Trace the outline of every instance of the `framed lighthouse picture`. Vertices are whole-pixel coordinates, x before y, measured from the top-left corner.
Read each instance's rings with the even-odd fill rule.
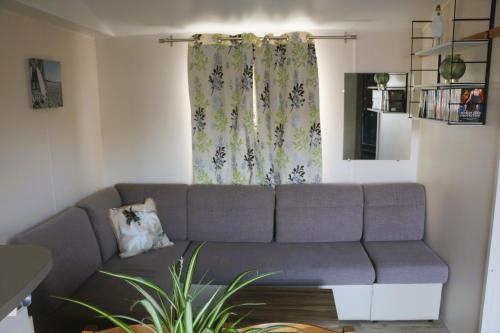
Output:
[[[62,107],[63,105],[61,74],[61,64],[57,61],[31,58],[29,61],[29,77],[31,90],[32,104],[33,109],[54,108]]]

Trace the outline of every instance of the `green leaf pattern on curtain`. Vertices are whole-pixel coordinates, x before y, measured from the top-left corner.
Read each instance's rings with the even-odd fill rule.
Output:
[[[321,133],[319,114],[319,100],[318,75],[315,46],[313,40],[308,40],[308,34],[299,32],[283,35],[288,37],[288,41],[271,39],[265,39],[256,50],[255,75],[261,79],[256,81],[257,107],[258,148],[264,158],[259,165],[264,169],[264,183],[274,186],[278,184],[289,183],[321,182],[322,172]]]
[[[318,77],[315,48],[313,41],[308,39],[306,33],[290,33],[287,41],[268,39],[261,41],[252,34],[236,35],[243,40],[224,40],[225,35],[194,35],[194,42],[190,43],[188,54],[189,88],[192,116],[193,182],[205,184],[266,184],[272,186],[283,183],[321,182],[321,132],[319,116]]]
[[[238,35],[243,41],[219,41],[225,35],[194,35],[194,42],[190,43],[188,54],[189,88],[192,114],[193,175],[195,183],[216,184],[256,184],[256,167],[257,163],[255,150],[256,138],[256,132],[254,120],[253,85],[254,52],[255,36],[250,34]]]

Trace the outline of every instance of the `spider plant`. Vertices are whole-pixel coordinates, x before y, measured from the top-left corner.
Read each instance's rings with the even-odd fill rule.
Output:
[[[236,276],[232,282],[223,290],[217,289],[201,307],[198,312],[193,311],[193,301],[208,284],[203,285],[195,291],[191,291],[193,278],[202,244],[195,249],[186,271],[183,270],[182,259],[176,264],[170,266],[169,271],[172,283],[172,292],[169,294],[163,289],[152,281],[139,277],[103,271],[100,272],[111,277],[123,280],[138,291],[142,297],[131,305],[131,310],[138,306],[142,307],[146,312],[148,316],[142,319],[134,318],[130,316],[111,314],[105,310],[81,300],[59,297],[57,298],[83,306],[95,312],[100,316],[105,318],[128,333],[135,333],[129,323],[138,324],[148,328],[154,333],[238,333],[237,325],[245,318],[241,317],[229,324],[228,319],[235,313],[231,312],[237,307],[249,304],[243,304],[230,306],[226,305],[227,300],[239,290],[255,281],[275,273],[259,274],[255,271],[245,271]],[[259,329],[253,328],[242,332],[248,333],[265,333],[284,327],[284,325],[276,325],[265,328]]]

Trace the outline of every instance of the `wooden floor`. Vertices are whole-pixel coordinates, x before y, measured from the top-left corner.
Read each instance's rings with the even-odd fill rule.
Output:
[[[237,316],[246,318],[240,323],[241,327],[272,322],[303,323],[312,324],[317,326],[324,327],[334,323],[338,323],[337,313],[332,292],[330,289],[299,287],[273,287],[251,286],[243,289],[236,293],[228,302],[228,306],[232,306],[240,304],[256,304],[243,307],[236,307],[233,311]]]

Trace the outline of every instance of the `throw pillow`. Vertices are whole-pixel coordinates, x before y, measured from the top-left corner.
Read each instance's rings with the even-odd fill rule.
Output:
[[[123,206],[119,208],[113,208],[109,210],[110,219],[119,247],[120,253],[120,257],[124,258],[129,257],[151,250],[173,245],[167,236],[163,231],[161,224],[156,212],[156,206],[153,199],[147,198],[144,204],[138,204]]]

